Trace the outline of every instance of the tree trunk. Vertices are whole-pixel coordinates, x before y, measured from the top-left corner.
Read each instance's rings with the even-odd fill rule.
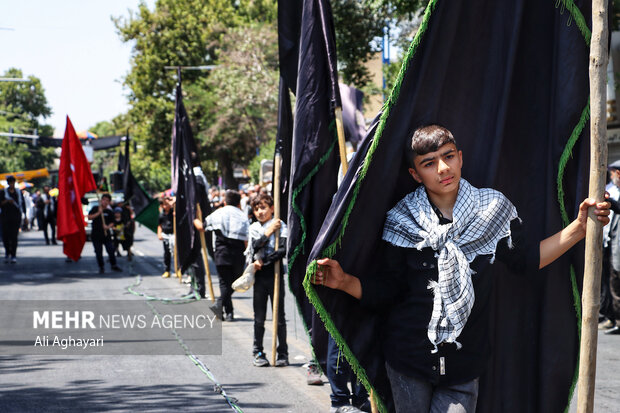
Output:
[[[223,185],[225,189],[229,189],[238,190],[238,183],[233,174],[234,168],[231,160],[227,152],[223,151],[219,153],[218,158],[219,166],[223,180]]]

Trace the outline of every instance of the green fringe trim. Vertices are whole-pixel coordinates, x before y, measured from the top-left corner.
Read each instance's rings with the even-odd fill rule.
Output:
[[[572,155],[572,151],[584,128],[590,116],[590,102],[589,99],[583,111],[580,119],[573,131],[561,156],[558,169],[557,186],[558,199],[563,223],[565,227],[570,223],[564,202],[563,178],[567,162]],[[591,32],[586,23],[584,16],[572,0],[556,0],[556,8],[559,6],[561,15],[567,9],[570,15],[567,24],[568,27],[571,23],[571,19],[575,21],[582,35],[587,46],[590,48]],[[573,304],[575,309],[577,320],[577,324],[578,342],[581,338],[581,300],[574,267],[570,265],[570,276],[573,298]],[[569,413],[570,403],[573,397],[579,374],[580,354],[578,349],[577,362],[569,392],[567,404],[564,412]]]
[[[299,218],[302,231],[302,235],[299,243],[293,249],[293,251],[288,259],[288,263],[289,291],[295,296],[292,286],[290,274],[297,257],[305,248],[305,242],[307,235],[307,228],[304,216],[296,201],[298,196],[305,185],[309,183],[312,178],[319,170],[329,157],[334,149],[338,141],[334,119],[329,124],[329,130],[334,137],[334,140],[324,155],[322,156],[317,164],[300,184],[294,189],[291,204],[294,211]],[[324,373],[318,361],[314,348],[312,344],[310,331],[304,319],[301,306],[296,298],[295,301],[296,307],[301,320],[309,342],[313,361],[321,372]]]
[[[590,113],[590,104],[589,99],[583,111],[579,121],[575,127],[570,137],[560,158],[558,169],[557,184],[557,195],[562,219],[564,226],[568,226],[571,221],[569,218],[565,207],[564,200],[565,193],[564,192],[563,183],[564,173],[568,162],[572,155],[572,151],[584,128],[589,119]]]
[[[323,257],[333,257],[341,245],[342,239],[347,228],[350,215],[354,207],[363,181],[368,171],[375,152],[381,140],[389,114],[397,100],[405,74],[428,27],[429,22],[438,0],[430,0],[425,10],[422,22],[409,48],[392,91],[384,106],[378,127],[373,140],[358,176],[351,199],[344,214],[340,232],[336,240],[323,251]],[[354,355],[335,325],[331,317],[324,306],[310,280],[316,275],[317,263],[315,259],[308,265],[303,283],[304,288],[308,297],[328,331],[349,363],[354,373],[372,397],[380,412],[387,412],[387,408],[371,384],[365,370]]]
[[[563,14],[564,10],[569,10],[569,17],[567,21],[567,26],[570,26],[573,19],[575,21],[588,47],[590,46],[591,36],[591,31],[587,24],[585,19],[583,15],[579,9],[575,4],[573,0],[556,0],[555,8],[560,8],[560,14]]]
[[[303,213],[297,204],[296,200],[303,189],[320,169],[330,156],[337,142],[337,136],[335,130],[335,121],[331,120],[329,127],[329,131],[334,135],[334,140],[324,155],[322,156],[317,164],[297,187],[293,191],[291,205],[296,215],[298,216],[302,230],[302,235],[299,243],[294,247],[292,252],[288,259],[289,275],[299,253],[304,251],[307,234],[307,227]]]

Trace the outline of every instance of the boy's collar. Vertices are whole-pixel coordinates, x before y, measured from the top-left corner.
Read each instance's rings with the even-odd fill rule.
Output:
[[[439,208],[432,203],[429,197],[429,203],[431,206],[434,212],[435,212],[439,219],[439,224],[442,225],[449,224],[453,222],[453,221],[444,217]]]

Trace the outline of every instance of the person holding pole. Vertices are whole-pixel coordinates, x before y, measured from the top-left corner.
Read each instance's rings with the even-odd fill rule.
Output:
[[[286,255],[287,226],[282,221],[273,217],[274,211],[274,202],[272,197],[267,194],[260,193],[251,200],[250,204],[257,221],[250,225],[247,256],[256,271],[253,292],[254,330],[254,340],[253,344],[254,366],[261,367],[269,366],[269,362],[263,350],[263,341],[268,300],[270,299],[273,307],[274,299],[274,290],[275,264]],[[277,323],[277,357],[275,363],[276,368],[289,365],[285,314],[284,305],[284,278],[280,277],[280,287]],[[278,246],[276,251],[275,244],[276,240],[275,233],[280,230]]]
[[[219,277],[220,293],[216,303],[209,307],[219,320],[230,321],[234,320],[233,306],[231,297],[233,293],[232,282],[242,274],[244,267],[244,253],[247,243],[249,223],[247,217],[240,208],[240,196],[237,191],[227,190],[224,201],[225,206],[216,210],[205,218],[203,223],[199,219],[194,219],[194,225],[198,231],[213,231],[215,236],[214,259]]]
[[[478,393],[478,378],[483,371],[490,352],[488,336],[489,306],[492,294],[493,261],[503,261],[515,274],[549,265],[585,236],[588,211],[593,206],[593,213],[603,225],[609,222],[609,202],[596,203],[593,199],[587,199],[580,204],[578,217],[563,230],[535,245],[527,245],[525,239],[526,223],[521,223],[514,205],[500,192],[487,188],[477,189],[460,177],[463,158],[450,131],[436,124],[418,128],[408,142],[407,153],[410,164],[409,173],[420,186],[401,200],[387,215],[383,230],[380,275],[371,279],[361,279],[344,271],[336,260],[326,258],[316,261],[319,267],[312,282],[343,291],[360,300],[365,307],[385,312],[383,347],[388,375],[397,412],[475,412]]]
[[[162,211],[159,216],[159,221],[157,231],[158,239],[162,241],[164,251],[163,260],[165,272],[162,274],[162,278],[169,278],[170,276],[172,252],[171,251],[171,245],[174,241],[173,226],[173,210],[174,200],[172,196],[167,196],[167,195],[161,198],[161,203]]]
[[[91,238],[95,252],[97,261],[99,268],[99,273],[104,273],[103,247],[105,246],[108,255],[112,270],[118,272],[122,272],[122,269],[117,265],[112,237],[112,228],[114,225],[114,211],[110,208],[111,198],[110,194],[104,192],[99,201],[99,205],[91,209],[88,215],[88,219],[92,221],[92,227]]]

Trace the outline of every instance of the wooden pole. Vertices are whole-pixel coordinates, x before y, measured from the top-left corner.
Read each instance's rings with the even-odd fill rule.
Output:
[[[211,275],[209,267],[208,258],[207,248],[206,247],[205,234],[203,231],[199,231],[201,244],[202,248],[203,262],[205,267],[207,282],[208,287],[211,301],[215,302],[212,282]],[[201,208],[199,202],[196,205],[196,213],[197,217],[201,222],[203,221]]]
[[[281,268],[279,259],[274,264],[274,283],[273,306],[272,310],[273,316],[272,352],[272,365],[275,365],[276,361],[277,343],[278,323],[279,305]],[[272,186],[274,198],[274,220],[280,219],[280,186],[281,164],[281,155],[276,152],[275,156],[273,169],[274,173],[273,186]],[[280,230],[278,229],[275,233],[275,251],[278,250],[280,235]]]
[[[593,213],[593,208],[590,208],[587,224],[582,302],[582,328],[580,350],[577,413],[593,413],[596,369],[596,359],[598,331],[597,327],[600,302],[600,281],[602,265],[602,226]],[[606,72],[608,57],[607,47],[608,43],[607,10],[607,0],[592,0],[592,33],[590,53],[590,91],[591,113],[590,134],[591,132],[589,196],[600,202],[604,199],[607,159],[606,114]]]
[[[174,258],[174,262],[175,276],[179,278],[179,282],[183,281],[182,280],[182,276],[179,271],[178,266],[177,244],[177,240],[176,219],[176,201],[173,207],[173,224],[174,246],[173,250]]]
[[[344,130],[343,124],[342,111],[342,107],[335,107],[334,111],[336,123],[339,147],[340,160],[341,162],[343,176],[346,175],[348,168],[348,164],[346,150]]]

